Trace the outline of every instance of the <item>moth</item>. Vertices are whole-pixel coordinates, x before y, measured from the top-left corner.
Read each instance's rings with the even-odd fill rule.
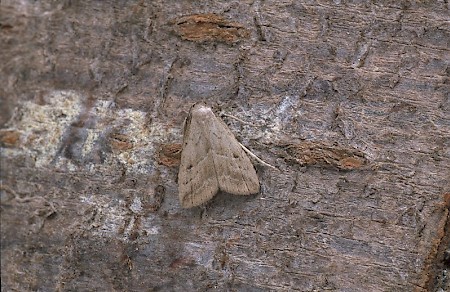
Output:
[[[212,110],[203,103],[196,103],[192,107],[185,122],[183,142],[178,178],[179,190],[179,197],[182,207],[188,208],[200,205],[210,200],[219,190],[236,195],[248,195],[258,193],[260,188],[259,181],[253,165],[241,146],[225,123],[214,114]]]

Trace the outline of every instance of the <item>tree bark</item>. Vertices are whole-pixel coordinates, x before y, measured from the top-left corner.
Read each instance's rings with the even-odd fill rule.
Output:
[[[376,1],[209,1],[4,1],[0,4],[1,158],[1,291],[206,291],[293,291],[436,291],[449,290],[450,166],[449,4],[445,1]],[[260,193],[248,197],[219,192],[206,206],[183,209],[178,200],[177,176],[183,121],[192,104],[201,100],[218,110],[238,140],[277,171],[253,161],[261,184]]]

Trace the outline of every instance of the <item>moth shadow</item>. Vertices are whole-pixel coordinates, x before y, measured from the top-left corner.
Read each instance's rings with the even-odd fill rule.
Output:
[[[259,194],[259,193],[254,194],[250,195],[236,195],[228,193],[223,191],[219,191],[211,200],[208,204],[209,207],[223,207],[236,209],[243,206],[249,202],[253,201]]]

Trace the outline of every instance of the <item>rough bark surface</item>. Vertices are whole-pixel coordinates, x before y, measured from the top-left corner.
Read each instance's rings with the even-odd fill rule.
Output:
[[[449,288],[450,122],[449,48],[450,38],[448,1],[303,1],[6,1],[0,3],[1,189],[1,291],[200,291],[207,290],[230,291],[441,291]],[[262,159],[278,168],[279,172],[255,163],[261,185],[260,193],[249,198],[220,193],[203,208],[182,209],[178,200],[177,177],[183,120],[193,102],[204,101],[239,119],[223,117],[237,138]]]

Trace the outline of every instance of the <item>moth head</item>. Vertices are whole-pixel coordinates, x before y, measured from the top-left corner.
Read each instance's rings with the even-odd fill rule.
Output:
[[[192,107],[190,111],[192,115],[193,114],[197,114],[201,115],[205,114],[210,113],[212,112],[211,108],[208,106],[203,102],[197,102],[199,103],[195,103]]]

